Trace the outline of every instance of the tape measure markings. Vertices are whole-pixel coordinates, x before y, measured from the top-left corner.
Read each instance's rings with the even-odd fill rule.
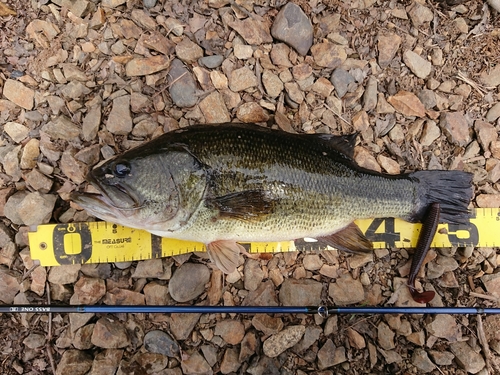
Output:
[[[53,266],[78,263],[96,263],[152,259],[194,252],[206,252],[205,244],[159,237],[148,232],[105,222],[87,222],[85,223],[55,224],[39,225],[34,232],[29,232],[29,240],[32,259],[39,260],[42,266]],[[431,247],[471,246],[484,247],[494,247],[500,243],[500,208],[481,208],[473,211],[472,217],[467,225],[440,224]],[[422,224],[413,224],[389,217],[355,221],[361,230],[373,244],[374,248],[384,248],[389,247],[404,248],[415,247]],[[270,253],[303,250],[317,250],[326,249],[318,242],[307,242],[303,240],[276,242],[243,244],[250,253]]]

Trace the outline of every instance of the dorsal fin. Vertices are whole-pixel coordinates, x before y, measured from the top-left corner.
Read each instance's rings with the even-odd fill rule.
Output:
[[[309,135],[319,139],[332,148],[345,155],[351,159],[353,159],[354,155],[354,149],[357,137],[360,132],[356,132],[348,135],[340,135],[322,134],[315,134]]]

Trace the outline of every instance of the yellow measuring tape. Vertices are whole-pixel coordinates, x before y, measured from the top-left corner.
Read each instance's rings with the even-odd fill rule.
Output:
[[[29,232],[29,240],[32,259],[39,260],[42,266],[53,266],[78,263],[99,263],[143,260],[176,255],[192,252],[205,252],[205,244],[158,237],[142,230],[133,229],[106,222],[87,222],[85,223],[51,224],[37,226],[35,231]],[[471,246],[480,247],[491,247],[500,246],[500,208],[482,208],[474,210],[470,221],[465,225],[440,224],[431,247]],[[389,218],[357,220],[356,224],[376,248],[394,247],[399,248],[415,247],[422,224],[412,224],[399,219]],[[294,241],[243,244],[251,253],[271,253],[301,250],[325,250],[319,243],[302,239]]]

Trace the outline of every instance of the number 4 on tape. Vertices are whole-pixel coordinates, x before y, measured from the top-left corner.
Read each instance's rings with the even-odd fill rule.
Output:
[[[41,225],[28,234],[32,259],[39,260],[42,266],[53,266],[71,264],[118,262],[150,259],[192,252],[206,251],[204,244],[157,237],[144,231],[105,222],[89,222],[85,223],[57,224]],[[499,246],[500,218],[500,208],[481,208],[473,211],[470,221],[464,225],[448,224],[440,224],[436,235],[431,246],[436,247],[466,246],[487,247]],[[388,218],[379,218],[366,220],[357,220],[356,224],[376,248],[394,247],[399,248],[415,247],[421,227],[421,224],[411,224],[400,219]],[[313,244],[302,241],[287,241],[276,243],[253,243],[246,246],[250,252],[278,252],[309,249],[322,249],[319,243]]]

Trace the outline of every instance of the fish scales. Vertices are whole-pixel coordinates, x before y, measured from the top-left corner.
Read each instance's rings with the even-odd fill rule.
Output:
[[[74,193],[73,199],[92,214],[102,219],[137,228],[165,237],[204,242],[212,258],[224,272],[232,272],[238,261],[237,255],[241,249],[235,241],[278,241],[309,237],[318,238],[328,244],[344,250],[370,249],[371,245],[353,223],[355,219],[379,217],[399,217],[413,222],[421,220],[432,203],[439,203],[442,222],[465,223],[469,216],[468,205],[472,196],[471,174],[459,171],[421,171],[398,175],[387,175],[359,167],[352,159],[355,136],[337,137],[330,135],[316,135],[292,134],[248,124],[221,124],[194,126],[170,132],[110,160],[92,170],[87,178],[100,194]]]

